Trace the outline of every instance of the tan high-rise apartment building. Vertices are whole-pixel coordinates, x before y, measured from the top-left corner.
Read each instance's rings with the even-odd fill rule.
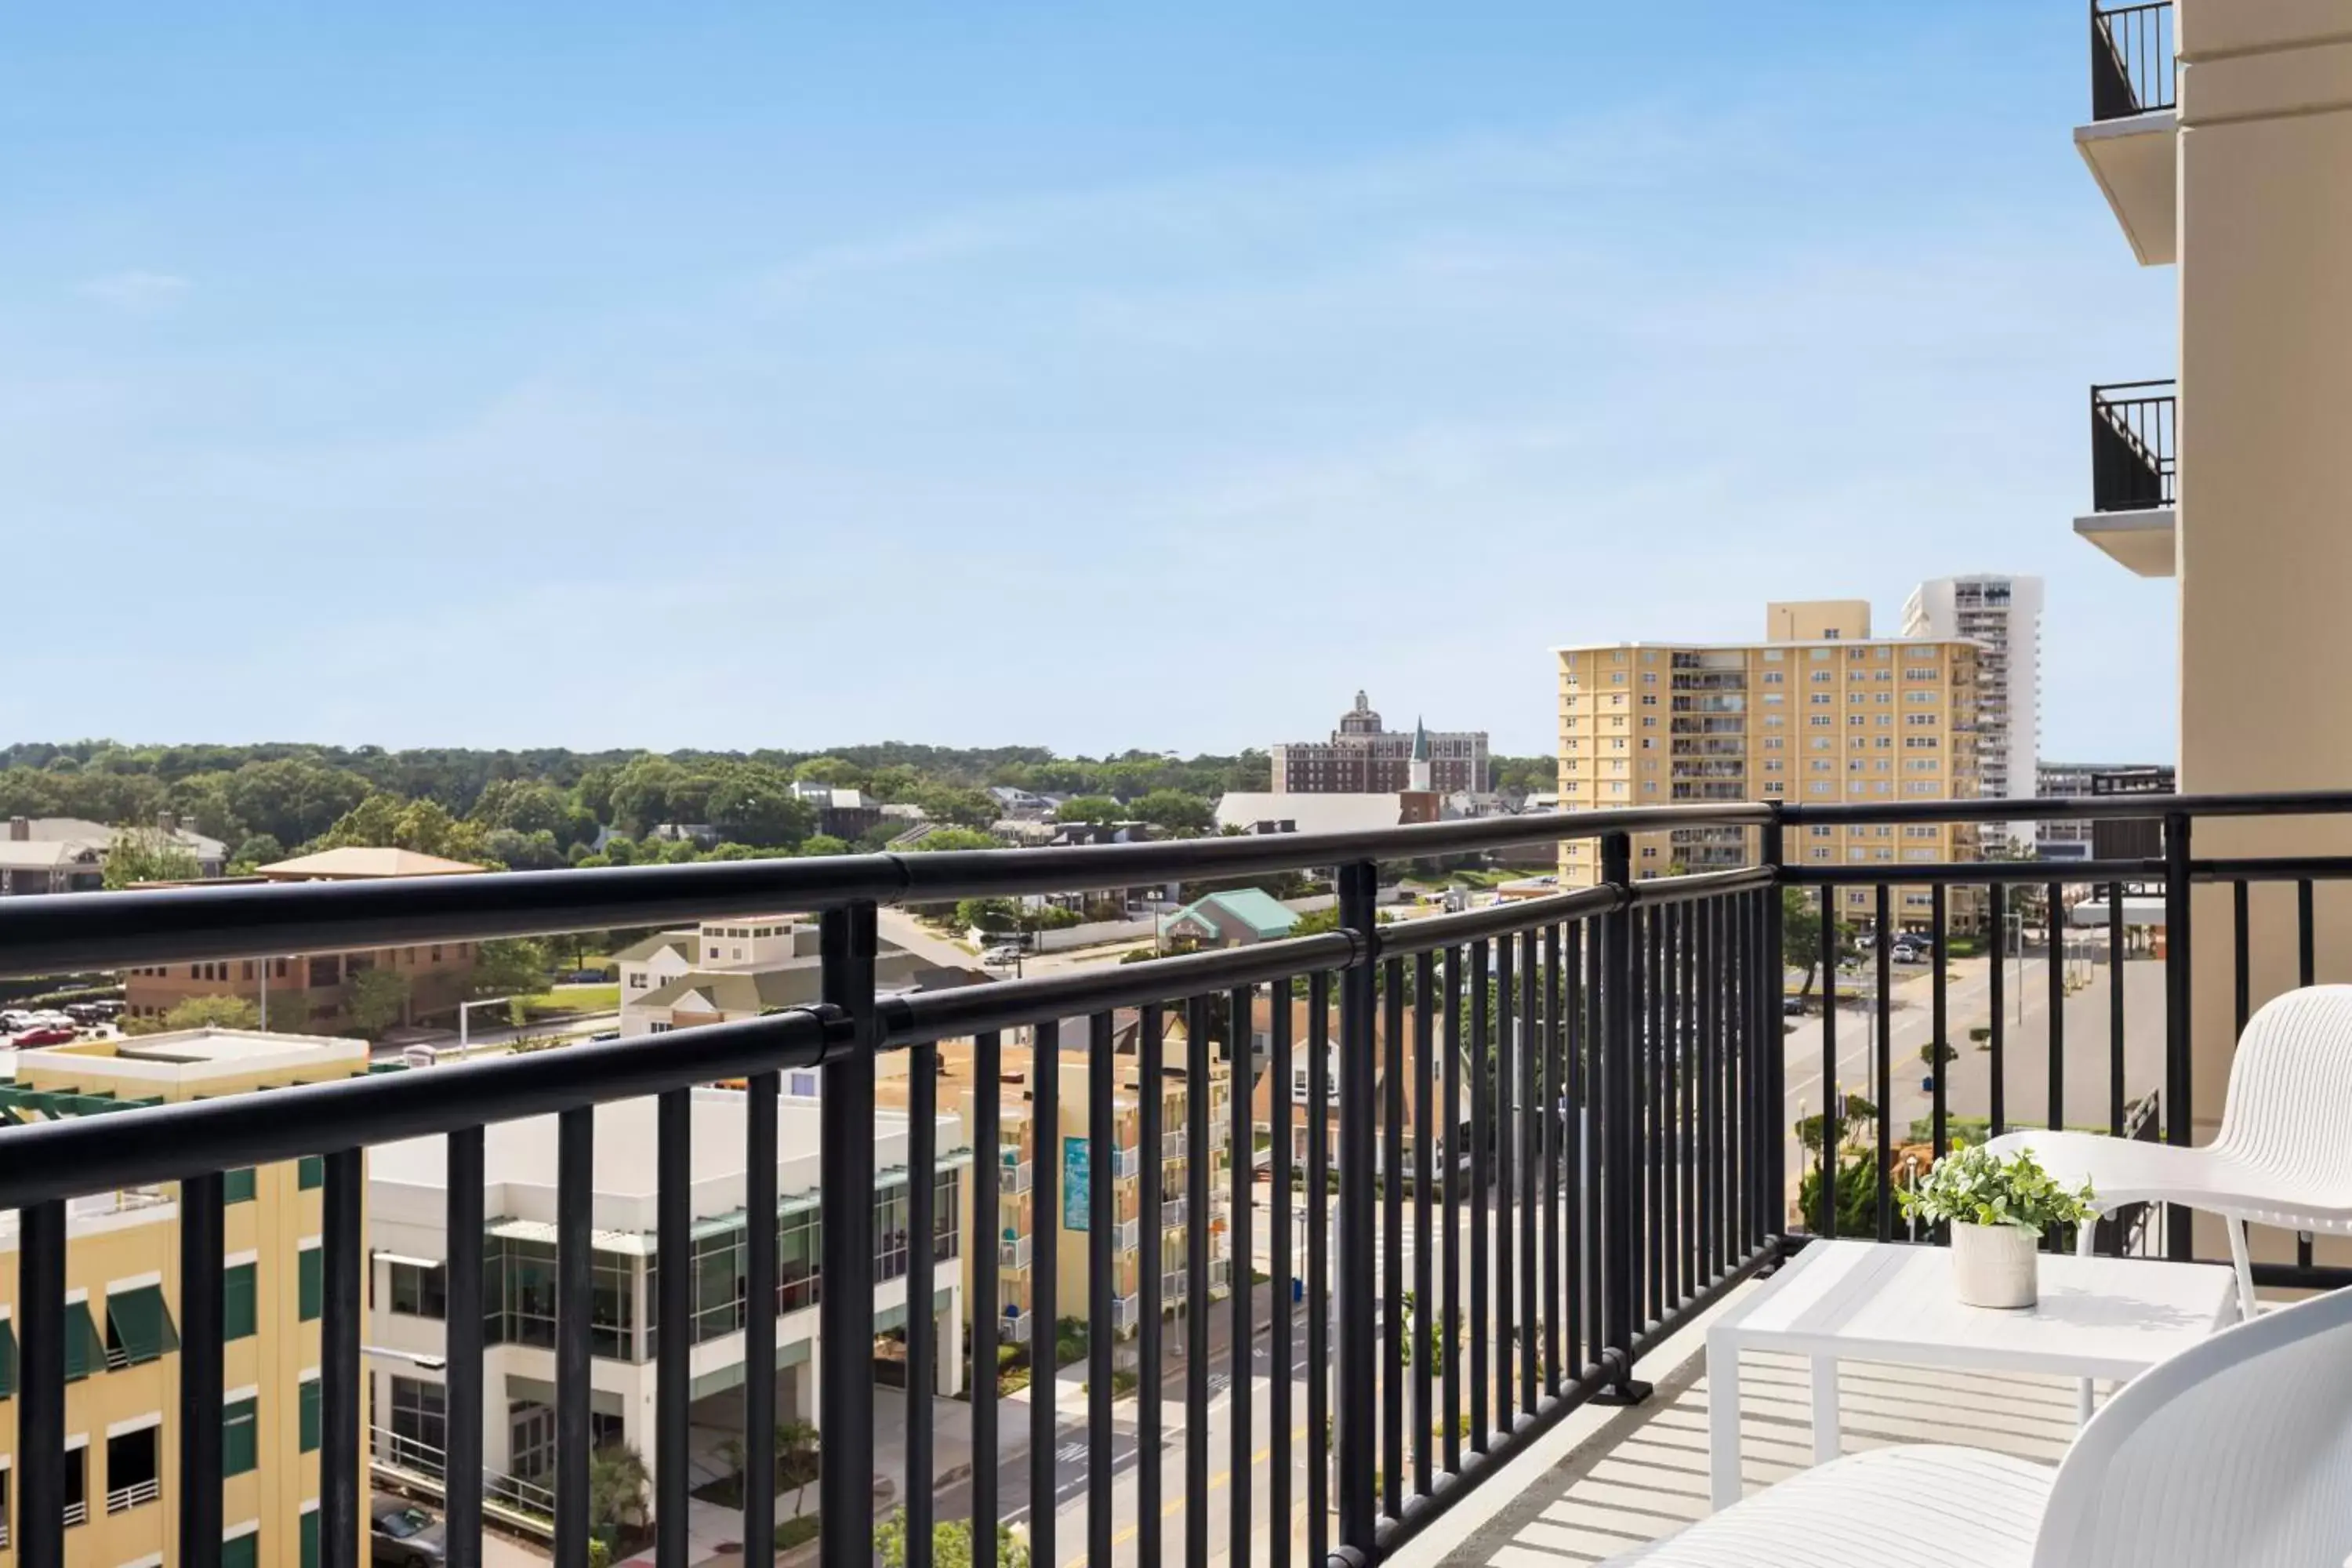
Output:
[[[70,1563],[173,1563],[182,1560],[175,1528],[180,1440],[180,1211],[176,1186],[163,1184],[72,1200],[68,1212],[66,1361],[66,1560]],[[233,1568],[313,1568],[320,1561],[323,1163],[316,1158],[225,1174],[221,1449],[224,1473],[219,1562]],[[368,1048],[362,1041],[215,1028],[22,1050],[0,1100],[11,1122],[26,1123],[355,1077],[368,1071]],[[13,1334],[18,1215],[0,1220],[0,1510],[13,1509],[17,1344]]]
[[[2352,784],[2352,677],[2340,650],[2347,588],[2352,588],[2352,527],[2347,527],[2345,411],[2352,406],[2352,6],[2340,0],[2189,0],[2126,8],[2101,2],[2091,30],[2092,105],[2074,136],[2139,264],[2177,267],[2178,378],[2092,390],[2090,511],[2076,531],[2137,574],[2178,580],[2179,785],[2184,794],[2337,789]],[[2193,963],[2192,1107],[2200,1140],[2211,1136],[2221,1109],[2235,1033],[2231,891],[2219,884],[2195,889]],[[2352,822],[2339,816],[2201,819],[2192,847],[2199,858],[2352,853]],[[2250,900],[2251,1003],[2257,1005],[2297,983],[2294,892],[2258,885]],[[2324,880],[2316,888],[2317,976],[2326,982],[2352,973],[2352,887]],[[2157,366],[2116,366],[2116,377],[2162,375]]]
[[[1767,640],[1745,644],[1626,643],[1555,648],[1559,684],[1559,789],[1562,810],[1777,799],[1815,805],[1973,797],[1976,790],[1977,643],[1965,639],[1873,638],[1865,603],[1845,601],[1769,605]],[[1977,831],[1965,824],[1807,826],[1790,833],[1783,847],[1792,862],[1933,862],[1977,858]],[[1699,827],[1636,835],[1633,868],[1640,878],[1749,864],[1759,850],[1748,829]],[[1597,840],[1567,840],[1559,862],[1564,886],[1593,885],[1601,877]],[[1930,910],[1926,888],[1896,889],[1893,911],[1901,925],[1924,926]],[[1857,887],[1841,890],[1847,919],[1866,917],[1874,907],[1874,890]],[[1968,900],[1956,899],[1950,913],[1957,928],[1969,921]]]

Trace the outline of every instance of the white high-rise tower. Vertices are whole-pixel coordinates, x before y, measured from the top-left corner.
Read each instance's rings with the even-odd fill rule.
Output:
[[[1906,603],[1903,632],[1906,637],[1972,639],[1986,649],[1979,664],[1979,795],[1990,798],[2032,798],[2036,792],[2041,703],[2039,670],[2043,585],[2040,577],[1976,573],[1922,583]],[[2011,837],[2030,846],[2034,829],[2030,819],[2010,825]]]

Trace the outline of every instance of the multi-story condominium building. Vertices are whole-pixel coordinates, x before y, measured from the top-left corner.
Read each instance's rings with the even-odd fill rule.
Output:
[[[2037,797],[2044,799],[2068,799],[2117,793],[2171,793],[2175,786],[2174,769],[2159,764],[2093,764],[2043,762],[2037,766]],[[2095,825],[2086,820],[2042,821],[2036,826],[2035,852],[2038,858],[2063,860],[2095,858]]]
[[[1050,1132],[1037,1124],[1037,1079],[1028,1031],[1007,1038],[1000,1095],[1000,1305],[1011,1332],[1037,1310],[1035,1247],[1047,1244],[1035,1228],[1040,1193],[1051,1183],[1059,1316],[1082,1312],[1088,1276],[1093,1183],[1114,1183],[1114,1330],[1124,1336],[1139,1324],[1143,1270],[1159,1269],[1163,1310],[1182,1306],[1188,1289],[1186,1247],[1191,1225],[1209,1226],[1213,1297],[1225,1292],[1231,1276],[1231,1067],[1213,1057],[1209,1079],[1205,1143],[1193,1137],[1187,1037],[1181,1016],[1164,1020],[1160,1082],[1153,1087],[1142,1082],[1136,1013],[1124,1009],[1114,1017],[1114,1136],[1108,1149],[1098,1148],[1088,1121],[1093,1058],[1087,1019],[1061,1023],[1055,1126]],[[1210,1207],[1206,1216],[1191,1213],[1188,1192],[1190,1161],[1209,1160]],[[1141,1174],[1146,1159],[1160,1162],[1160,1202],[1155,1216],[1142,1213]],[[1160,1147],[1141,1147],[1141,1105],[1147,1091],[1160,1095]]]
[[[491,1124],[486,1133],[484,1455],[490,1499],[530,1500],[551,1484],[554,1447],[557,1121],[550,1117]],[[445,1382],[439,1366],[447,1312],[446,1140],[435,1137],[385,1144],[371,1154],[368,1343],[383,1351],[370,1363],[380,1460],[430,1480],[446,1447]],[[593,1129],[591,1428],[595,1443],[627,1442],[652,1466],[657,1314],[656,1102],[644,1099],[599,1105]],[[709,1426],[739,1425],[749,1312],[744,1094],[714,1087],[691,1093],[693,1402]],[[821,1272],[818,1073],[789,1073],[778,1105],[776,1395],[780,1418],[816,1421]],[[939,1394],[955,1394],[962,1378],[962,1185],[971,1157],[957,1114],[937,1117],[933,1252]],[[911,1249],[924,1241],[908,1234],[908,1117],[900,1110],[877,1111],[876,1333],[904,1324]]]
[[[332,1029],[347,1020],[352,978],[372,969],[396,974],[406,985],[403,1023],[450,1016],[471,989],[476,960],[475,943],[456,942],[371,950],[146,966],[125,972],[125,1013],[131,1018],[160,1018],[184,1001],[201,996],[230,996],[256,1003],[264,1024],[284,1030]],[[380,878],[476,874],[479,866],[399,849],[345,847],[262,867],[256,878],[275,882],[369,880]]]
[[[2041,705],[2040,660],[2043,584],[2039,577],[1995,574],[1979,574],[1932,580],[1917,586],[1905,605],[1903,632],[1906,637],[1974,640],[1981,646],[1978,677],[1978,795],[1981,798],[2023,797],[2038,793],[2037,773]],[[2030,843],[2036,825],[2023,821],[2011,826],[2011,839]]]
[[[2116,375],[2163,378],[2091,388],[2090,509],[2075,530],[2134,573],[2178,580],[2179,786],[2184,794],[2340,789],[2352,783],[2352,727],[2332,721],[2352,702],[2352,675],[2340,653],[2346,584],[2352,582],[2352,530],[2344,526],[2345,412],[2352,398],[2352,57],[2344,6],[2272,0],[2181,0],[2177,5],[2095,6],[2090,117],[2073,134],[2139,265],[2176,265],[2178,365],[2117,366]],[[2200,1142],[2217,1124],[2237,1033],[2232,942],[2194,944],[2191,1103]],[[2352,824],[2338,818],[2231,817],[2199,824],[2194,849],[2200,858],[2352,853]],[[2249,997],[2255,1005],[2298,982],[2294,897],[2259,886],[2251,894]],[[2339,976],[2352,962],[2352,888],[2323,881],[2316,890],[2316,972]],[[2191,910],[2199,930],[2231,930],[2231,891],[2218,883],[2196,889]]]
[[[1949,799],[1975,795],[1978,645],[1968,639],[1871,638],[1865,605],[1771,605],[1772,638],[1755,644],[1632,643],[1555,648],[1559,685],[1559,793],[1562,810],[1765,799],[1815,803]],[[1979,839],[1971,826],[1935,823],[1809,826],[1784,845],[1791,860],[1925,863],[1976,858]],[[1636,835],[1634,873],[1644,878],[1748,863],[1758,850],[1747,829],[1691,827]],[[1560,877],[1565,886],[1593,885],[1601,876],[1598,841],[1571,838],[1561,845]],[[1906,925],[1925,923],[1931,900],[1925,888],[1898,889],[1895,913]],[[1854,886],[1843,892],[1850,918],[1867,916],[1875,901],[1872,890]],[[1969,900],[1956,897],[1950,913],[1958,927],[1972,920]]]
[[[0,896],[97,890],[103,886],[104,862],[120,835],[136,830],[77,818],[14,816],[8,819],[5,835],[0,835]],[[183,826],[175,814],[163,813],[152,831],[157,839],[186,853],[194,862],[199,878],[218,878],[224,873],[228,852],[222,842]]]
[[[175,1526],[179,1444],[179,1206],[173,1187],[124,1190],[71,1202],[68,1222],[66,1553],[69,1563],[173,1563],[180,1560]],[[225,1180],[222,1563],[242,1568],[312,1568],[319,1561],[322,1162],[309,1161],[230,1173]],[[18,1052],[15,1082],[0,1089],[0,1104],[15,1122],[106,1114],[131,1107],[338,1079],[367,1071],[368,1047],[358,1040],[205,1029]],[[15,1395],[18,1352],[14,1331],[16,1271],[13,1258],[0,1277],[0,1394]],[[16,1454],[19,1401],[0,1398],[0,1451]],[[0,1249],[16,1253],[18,1215],[0,1215]],[[14,1522],[5,1507],[14,1464],[0,1458],[0,1523]]]
[[[1488,737],[1485,731],[1428,731],[1417,723],[1414,731],[1386,731],[1381,714],[1370,709],[1365,692],[1357,692],[1352,709],[1342,716],[1328,741],[1280,743],[1270,748],[1272,791],[1276,794],[1393,795],[1411,789],[1433,789],[1442,794],[1487,791],[1490,787]],[[1428,782],[1415,784],[1412,766],[1417,741],[1424,742],[1430,765]]]

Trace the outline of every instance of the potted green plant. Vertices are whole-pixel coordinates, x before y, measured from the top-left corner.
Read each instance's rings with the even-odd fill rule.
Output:
[[[2038,1245],[2046,1227],[2087,1222],[2095,1215],[2093,1188],[2087,1184],[2071,1190],[2062,1185],[2025,1151],[2004,1159],[1979,1146],[1955,1151],[1936,1163],[1925,1178],[1899,1196],[1906,1216],[1949,1224],[1956,1293],[1964,1304],[1992,1309],[2027,1309],[2038,1300]]]

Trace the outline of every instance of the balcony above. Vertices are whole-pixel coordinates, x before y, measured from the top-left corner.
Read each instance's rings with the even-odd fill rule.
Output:
[[[2137,259],[2146,266],[2177,261],[2178,146],[2172,8],[2170,3],[2116,5],[2110,0],[2094,0],[2091,15],[2092,120],[2075,130],[2075,145],[2108,200]]]
[[[2091,389],[2092,512],[2075,519],[2074,531],[2136,574],[2156,578],[2173,575],[2176,557],[2177,396],[2174,382],[2101,384]]]

